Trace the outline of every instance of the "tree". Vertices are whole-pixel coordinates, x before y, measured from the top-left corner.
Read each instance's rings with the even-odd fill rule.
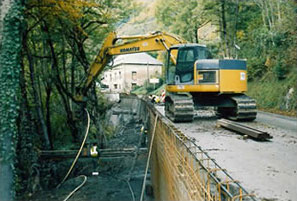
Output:
[[[246,58],[248,62],[249,79],[260,78],[267,73],[271,73],[279,79],[284,79],[291,71],[295,56],[291,56],[296,48],[296,2],[289,0],[273,0],[269,1],[263,0],[250,0],[246,1],[232,0],[222,0],[216,1],[208,0],[192,1],[184,3],[176,0],[159,0],[156,15],[157,18],[164,28],[183,37],[191,42],[196,42],[188,33],[195,33],[197,29],[205,22],[211,22],[211,24],[216,26],[220,37],[220,41],[211,41],[207,44],[213,47],[218,47],[219,51],[217,56],[236,58]]]
[[[19,0],[14,9],[9,10],[9,16],[5,22],[2,48],[1,53],[1,111],[0,122],[1,126],[0,139],[0,147],[1,155],[0,160],[1,170],[11,173],[5,175],[10,178],[6,183],[6,187],[11,187],[14,180],[13,166],[7,165],[17,164],[18,181],[22,182],[17,190],[22,193],[30,191],[30,182],[28,177],[33,174],[38,166],[36,149],[64,148],[64,146],[75,146],[80,140],[80,132],[84,127],[82,108],[87,106],[91,114],[93,123],[97,126],[97,130],[105,130],[99,122],[99,117],[104,118],[104,113],[108,105],[99,94],[94,84],[88,94],[90,103],[83,105],[76,104],[74,100],[75,88],[86,74],[90,63],[96,54],[105,35],[114,29],[116,23],[128,17],[133,10],[128,0],[93,0],[89,1],[75,0],[58,1],[54,0],[23,0],[21,8]],[[16,147],[21,153],[26,153],[26,156],[18,157],[16,163],[15,152]],[[9,200],[11,200],[14,194],[10,194]],[[1,171],[1,181],[3,175]],[[5,188],[1,185],[1,190]]]
[[[4,21],[3,38],[0,57],[0,63],[1,67],[0,76],[0,103],[1,101],[0,110],[0,179],[0,192],[2,200],[14,200],[15,196],[14,191],[14,181],[15,177],[14,173],[15,171],[17,136],[17,125],[16,125],[19,107],[19,100],[18,96],[19,90],[20,61],[21,43],[21,27],[23,16],[21,4],[19,1],[14,1]]]

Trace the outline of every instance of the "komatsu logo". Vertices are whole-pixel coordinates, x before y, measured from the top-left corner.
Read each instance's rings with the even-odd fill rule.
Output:
[[[132,48],[128,48],[120,49],[121,54],[122,53],[125,52],[135,52],[139,51],[140,48],[138,47],[130,47]]]

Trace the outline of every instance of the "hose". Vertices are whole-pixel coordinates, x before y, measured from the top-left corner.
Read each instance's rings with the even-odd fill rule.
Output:
[[[86,140],[88,135],[90,124],[90,118],[89,113],[86,108],[85,110],[87,114],[88,119],[86,132],[82,143],[80,148],[72,164],[67,173],[62,181],[57,187],[58,188],[64,183],[70,174],[76,163],[80,155]]]
[[[78,186],[69,194],[68,195],[63,201],[66,201],[78,190],[86,183],[87,179],[88,178],[84,175],[80,175],[79,177],[83,177],[84,179],[82,183]]]
[[[141,201],[143,201],[143,198],[145,189],[145,185],[148,169],[150,160],[152,149],[154,139],[156,128],[158,117],[158,113],[155,118],[154,127],[152,135],[152,140],[151,138],[149,153],[147,161],[145,173],[143,182],[141,195],[140,200]]]

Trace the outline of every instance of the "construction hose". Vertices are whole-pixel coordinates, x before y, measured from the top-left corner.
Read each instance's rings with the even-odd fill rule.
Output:
[[[86,132],[82,143],[80,148],[72,164],[67,173],[62,181],[57,187],[58,188],[64,183],[70,174],[76,163],[80,155],[86,140],[89,132],[90,122],[90,117],[88,112],[86,108],[85,110],[87,114],[88,119]]]
[[[79,177],[83,177],[84,179],[82,183],[78,186],[69,194],[68,195],[63,201],[66,201],[78,190],[86,183],[87,179],[88,178],[84,175],[80,175]]]

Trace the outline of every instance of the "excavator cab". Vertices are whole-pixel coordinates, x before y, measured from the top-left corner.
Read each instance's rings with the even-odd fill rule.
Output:
[[[193,68],[196,61],[200,59],[205,59],[210,58],[210,54],[206,47],[201,45],[195,44],[187,44],[185,45],[179,45],[173,46],[169,49],[168,53],[167,70],[167,84],[172,84],[170,85],[176,84],[180,85],[181,84],[190,84],[190,85],[194,84],[194,73]],[[177,55],[176,64],[172,61],[172,55]]]

